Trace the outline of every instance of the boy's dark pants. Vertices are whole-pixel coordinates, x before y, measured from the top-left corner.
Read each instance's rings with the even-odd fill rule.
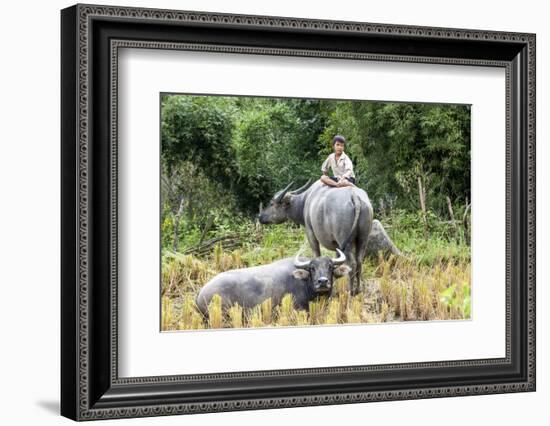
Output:
[[[353,184],[355,184],[355,178],[351,177],[346,177],[347,180]],[[329,176],[330,179],[336,182],[338,181],[336,177],[334,176]]]

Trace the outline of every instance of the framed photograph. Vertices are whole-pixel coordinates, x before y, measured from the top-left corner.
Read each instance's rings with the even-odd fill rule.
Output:
[[[76,5],[61,11],[62,93],[62,141],[61,414],[74,420],[86,420],[535,391],[535,34],[86,5]]]

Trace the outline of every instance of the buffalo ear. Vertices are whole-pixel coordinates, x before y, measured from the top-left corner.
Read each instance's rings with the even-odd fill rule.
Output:
[[[345,264],[341,264],[343,265],[340,265],[334,269],[333,275],[337,277],[341,277],[347,275],[351,272],[351,268],[347,265]]]
[[[290,204],[290,202],[292,195],[288,193],[286,193],[282,200],[282,204],[286,206]]]
[[[308,279],[310,275],[309,271],[308,271],[304,269],[295,269],[292,274],[293,274],[294,278],[302,280],[304,280]]]

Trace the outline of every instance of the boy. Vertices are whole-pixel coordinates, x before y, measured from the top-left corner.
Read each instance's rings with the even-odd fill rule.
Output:
[[[333,139],[333,147],[334,153],[329,155],[322,165],[321,169],[323,173],[320,180],[325,184],[330,186],[337,187],[354,186],[355,180],[352,163],[348,156],[344,153],[345,139],[342,135],[336,135]],[[334,176],[328,176],[328,169],[331,168]]]

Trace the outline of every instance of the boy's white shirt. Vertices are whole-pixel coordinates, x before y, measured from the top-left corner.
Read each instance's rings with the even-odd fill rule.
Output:
[[[351,177],[355,178],[353,170],[353,165],[351,161],[347,155],[343,151],[337,163],[335,157],[335,153],[331,153],[323,163],[321,169],[323,173],[327,172],[330,167],[333,172],[334,176],[341,178]]]

